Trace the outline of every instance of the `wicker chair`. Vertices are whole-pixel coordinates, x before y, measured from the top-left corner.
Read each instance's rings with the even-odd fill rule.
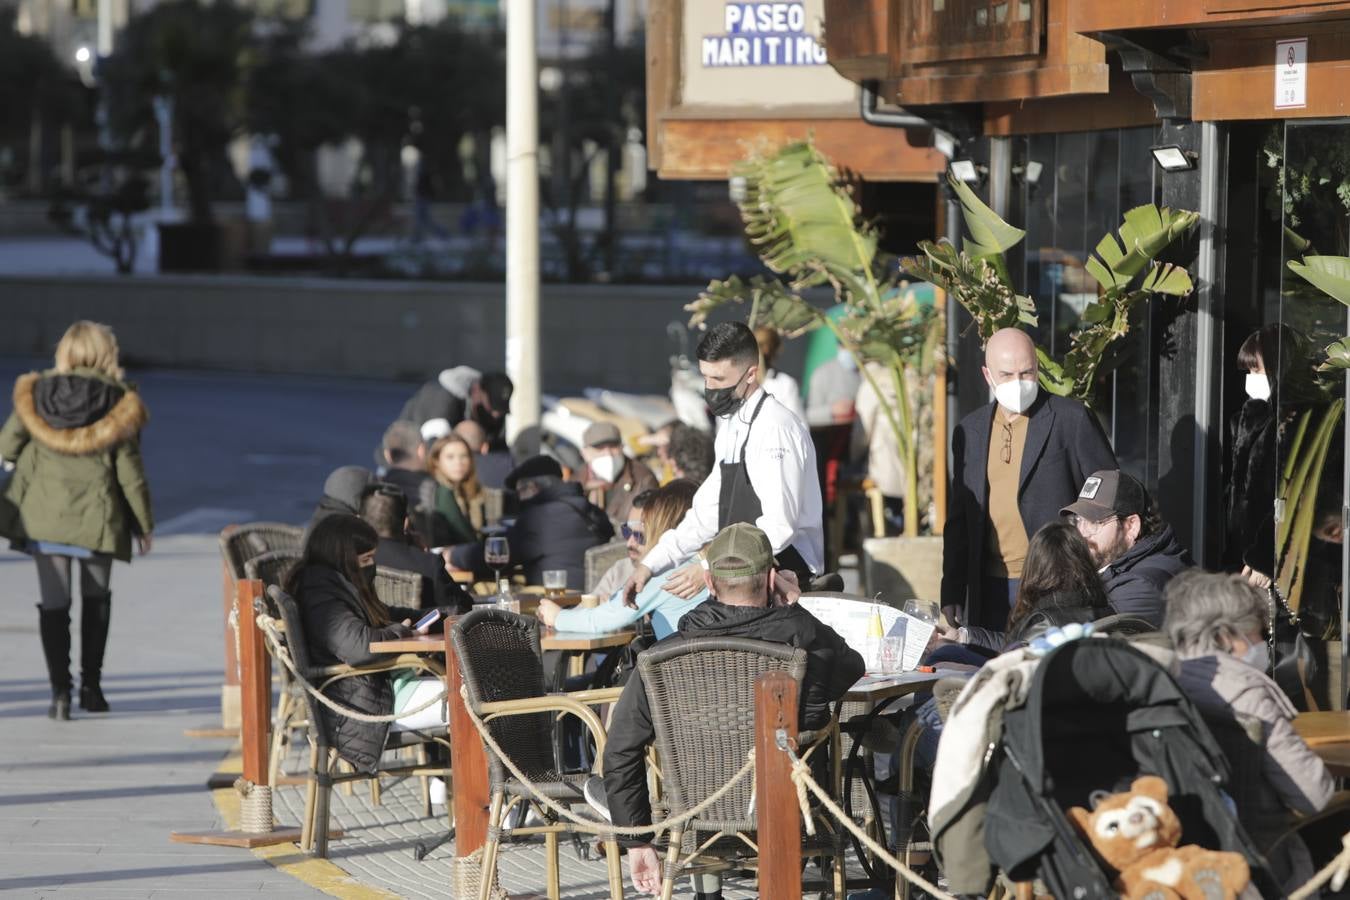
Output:
[[[537,620],[494,609],[470,612],[453,625],[452,640],[461,667],[469,708],[486,724],[495,741],[504,748],[539,793],[561,803],[583,802],[582,786],[588,774],[559,774],[554,760],[552,723],[556,713],[576,715],[588,727],[597,745],[597,756],[603,756],[606,732],[589,704],[617,699],[618,690],[594,691],[550,695],[545,693]],[[502,821],[520,802],[533,803],[533,792],[513,776],[495,753],[488,753],[491,799],[482,866],[481,900],[488,900],[495,876]],[[512,836],[544,833],[548,860],[547,883],[549,898],[559,897],[558,833],[572,830],[570,825],[558,822],[550,810],[537,806],[545,825],[512,829]],[[617,842],[605,841],[611,897],[622,898],[622,874]]]
[[[269,756],[269,784],[277,786],[282,762],[290,746],[293,731],[307,727],[302,691],[285,665],[274,658],[273,670],[279,683],[278,703],[273,715],[271,745]],[[266,587],[281,586],[287,573],[301,558],[299,553],[288,550],[275,550],[255,556],[244,564],[246,578],[262,581]],[[273,619],[280,619],[280,613],[267,597],[267,612]],[[272,649],[269,643],[269,655]]]
[[[328,850],[330,796],[333,785],[371,779],[367,773],[334,773],[335,752],[329,744],[322,725],[322,715],[337,715],[333,712],[323,713],[319,702],[305,690],[303,694],[308,712],[307,735],[310,745],[309,777],[301,840],[301,850],[326,859]],[[345,665],[314,667],[310,661],[302,617],[296,600],[279,587],[271,586],[266,593],[280,613],[286,636],[286,646],[269,648],[275,654],[288,652],[300,673],[306,680],[320,688],[342,678],[386,672],[396,669],[418,668],[433,674],[444,675],[425,659],[412,655],[400,655],[373,665],[357,667]],[[386,765],[383,759],[376,775],[421,776],[425,811],[431,816],[427,778],[435,774],[451,784],[451,772],[447,766],[428,764],[426,746],[432,740],[449,748],[448,736],[430,735],[422,732],[390,730],[385,750],[415,747],[419,752],[415,763]]]
[[[586,549],[584,556],[584,592],[589,594],[612,565],[627,556],[627,546],[625,541],[611,541],[611,542]]]
[[[219,543],[226,570],[235,581],[246,577],[245,565],[250,559],[271,551],[288,551],[298,556],[301,552],[303,531],[300,527],[281,523],[256,522],[226,528],[219,534]]]
[[[422,605],[422,577],[419,573],[385,567],[377,567],[374,587],[378,597],[386,606],[419,609]]]
[[[678,815],[700,803],[738,773],[755,741],[754,681],[762,674],[783,670],[800,683],[806,669],[806,650],[785,645],[740,638],[701,638],[651,648],[638,656],[638,667],[649,702],[660,769],[662,795],[670,815]],[[663,874],[662,899],[670,900],[676,879],[682,874],[701,874],[755,866],[757,847],[752,837],[757,827],[752,801],[753,779],[744,779],[702,815],[671,831]],[[834,860],[832,889],[836,897],[844,896],[844,845],[838,834],[820,832],[824,840],[808,839],[803,842],[804,857],[832,856]],[[809,743],[818,736],[804,733],[797,739]]]

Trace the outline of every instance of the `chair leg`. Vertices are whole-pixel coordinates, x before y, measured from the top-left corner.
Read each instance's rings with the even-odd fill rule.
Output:
[[[318,771],[319,747],[315,744],[311,744],[310,753],[309,776],[306,787],[306,795],[303,820],[302,824],[301,851],[307,853],[314,849],[314,819],[318,788]]]
[[[491,900],[492,889],[496,882],[496,872],[497,856],[504,792],[498,789],[492,794],[488,816],[488,834],[483,850],[479,900]]]
[[[840,835],[840,843],[833,856],[833,897],[837,900],[845,900],[847,895],[846,882],[846,858],[842,843],[843,839]]]
[[[419,777],[421,794],[425,818],[431,818],[433,814],[430,792],[430,776],[424,773]],[[416,749],[416,760],[418,765],[424,768],[429,765],[429,759],[428,750],[426,744],[419,744]]]
[[[663,873],[661,893],[661,900],[671,900],[677,872],[683,829],[676,829],[670,832],[668,836],[670,843],[666,859],[663,866]]]
[[[382,793],[380,780],[377,775],[369,780],[370,798],[373,806],[378,806],[382,805]]]
[[[330,803],[332,791],[332,764],[333,751],[325,750],[318,786],[313,827],[314,831],[314,855],[325,860],[328,855],[329,823],[330,819]]]
[[[560,900],[560,881],[558,851],[558,833],[551,831],[545,834],[546,866],[546,889],[549,900]]]
[[[277,709],[273,722],[273,730],[269,755],[268,776],[268,784],[275,787],[277,783],[281,765],[281,761],[287,741],[289,728],[288,724],[290,716],[289,709],[289,694],[284,683],[279,695]]]
[[[611,839],[604,842],[611,900],[623,900],[623,887],[622,864],[619,847],[616,841]]]
[[[340,773],[345,775],[354,773],[354,769],[345,759],[339,759],[337,763],[337,768]],[[354,792],[354,783],[351,781],[344,781],[341,785],[341,790],[345,796],[353,796]]]

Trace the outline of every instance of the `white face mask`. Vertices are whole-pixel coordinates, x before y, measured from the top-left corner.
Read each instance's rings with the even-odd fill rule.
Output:
[[[1267,643],[1262,641],[1250,645],[1248,650],[1241,658],[1243,662],[1263,672],[1269,672],[1269,655]]]
[[[590,466],[592,473],[598,478],[609,483],[613,483],[623,469],[624,459],[620,456],[606,454],[591,461]]]
[[[998,403],[1011,413],[1020,414],[1026,411],[1034,402],[1038,395],[1038,381],[1032,380],[1014,379],[994,387],[994,396]]]
[[[1245,392],[1251,398],[1257,400],[1268,400],[1271,396],[1271,388],[1269,380],[1266,374],[1250,373],[1245,376]]]

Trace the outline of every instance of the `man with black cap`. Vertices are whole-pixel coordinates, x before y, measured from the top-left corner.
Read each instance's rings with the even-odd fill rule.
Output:
[[[1100,572],[1110,603],[1117,613],[1142,619],[1157,627],[1161,627],[1164,611],[1163,589],[1170,579],[1194,564],[1186,549],[1179,544],[1171,527],[1160,518],[1156,506],[1141,483],[1117,469],[1097,471],[1087,478],[1076,500],[1060,511],[1087,541]]]
[[[487,433],[489,444],[501,445],[506,415],[509,411],[513,385],[508,376],[500,372],[481,373],[468,365],[442,370],[435,380],[423,384],[405,404],[398,418],[412,423],[420,429],[423,423],[436,418],[446,419],[452,426],[466,419],[477,422]]]
[[[793,572],[803,587],[824,570],[823,507],[814,446],[807,426],[762,388],[759,348],[752,331],[742,322],[724,322],[710,329],[698,344],[697,353],[709,410],[723,422],[713,444],[718,462],[694,496],[693,505],[676,528],[668,530],[638,565],[624,590],[629,603],[653,575],[681,566],[666,580],[665,590],[686,600],[703,588],[698,561],[688,562],[720,529],[739,522],[757,525],[770,539],[778,568]]]
[[[607,542],[613,537],[614,529],[604,511],[586,500],[578,483],[563,481],[562,467],[555,459],[540,455],[528,459],[515,468],[506,478],[506,488],[515,491],[520,501],[519,514],[507,533],[511,563],[522,567],[530,584],[542,584],[542,571],[561,569],[568,571],[568,586],[579,590],[584,582],[584,553],[591,547]]]
[[[659,486],[656,477],[644,463],[627,457],[624,452],[621,434],[617,426],[610,422],[594,422],[584,432],[581,453],[587,467],[579,474],[590,502],[603,508],[613,522],[624,522],[628,519],[634,497]]]
[[[677,633],[656,644],[657,648],[698,638],[740,637],[789,645],[807,650],[807,667],[801,685],[799,719],[802,729],[822,728],[830,719],[831,706],[863,675],[864,661],[835,631],[795,604],[779,605],[775,597],[774,553],[767,535],[752,524],[736,523],[720,531],[706,548],[703,578],[713,596],[683,616]],[[637,671],[626,685],[615,708],[603,760],[604,801],[613,824],[620,826],[648,825],[653,821],[646,772],[646,749],[655,739],[647,693]],[[658,852],[649,842],[629,842],[630,875],[637,890],[657,894],[662,881]],[[720,898],[720,885],[715,876],[701,876],[696,882],[697,897]],[[587,784],[588,801],[594,796],[593,784]],[[709,677],[718,677],[715,669],[709,669]]]

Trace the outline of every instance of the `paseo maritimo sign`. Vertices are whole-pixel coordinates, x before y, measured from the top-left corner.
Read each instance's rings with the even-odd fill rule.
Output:
[[[822,66],[827,64],[826,52],[815,36],[806,32],[808,22],[805,4],[798,2],[761,2],[757,3],[727,3],[723,9],[722,33],[702,36],[701,58],[703,67]]]

